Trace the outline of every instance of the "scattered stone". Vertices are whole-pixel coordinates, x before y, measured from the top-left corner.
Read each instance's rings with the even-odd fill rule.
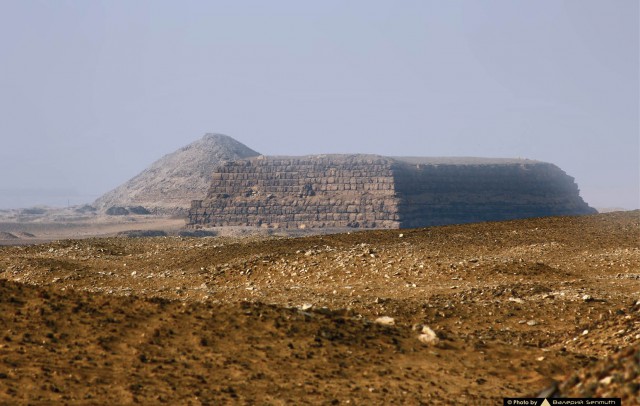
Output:
[[[95,207],[91,206],[92,205],[85,204],[74,209],[75,212],[83,214],[95,213],[97,211]]]
[[[594,301],[593,297],[591,295],[585,294],[582,298],[583,301],[586,302],[590,302]]]
[[[167,232],[160,230],[130,230],[128,231],[118,232],[117,236],[132,238],[157,237],[162,237],[167,236]]]
[[[178,233],[178,236],[183,237],[195,237],[199,238],[206,237],[213,237],[218,235],[218,233],[214,231],[204,230],[183,230]]]
[[[536,320],[530,320],[525,323],[530,326],[534,326],[538,324]]]
[[[609,385],[612,381],[613,377],[612,376],[608,376],[604,378],[602,378],[599,382],[599,383],[605,385]]]
[[[520,298],[510,297],[507,299],[512,302],[514,302],[520,304],[524,303],[524,300]]]
[[[131,206],[126,209],[128,209],[130,213],[140,215],[146,215],[153,214],[149,210],[142,206]]]
[[[104,212],[108,215],[117,216],[128,215],[129,211],[124,207],[118,206],[111,206]]]
[[[380,316],[382,317],[378,317],[375,321],[375,323],[382,325],[391,326],[395,325],[395,319],[391,317],[387,316]]]
[[[437,336],[437,335],[431,328],[427,326],[423,326],[421,332],[423,333],[418,336],[418,340],[424,344],[434,346],[439,344],[440,340]]]

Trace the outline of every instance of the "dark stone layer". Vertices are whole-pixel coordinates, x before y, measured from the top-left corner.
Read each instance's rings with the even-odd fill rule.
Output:
[[[542,162],[523,160],[519,162],[490,162],[479,164],[414,164],[399,160],[394,167],[395,190],[399,199],[400,226],[404,228],[486,221],[562,215],[578,215],[596,213],[580,198],[578,188],[573,179],[555,165]]]

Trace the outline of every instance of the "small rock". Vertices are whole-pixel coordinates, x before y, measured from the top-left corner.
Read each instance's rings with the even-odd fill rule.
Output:
[[[401,233],[399,234],[399,238],[403,238],[404,235]]]
[[[387,316],[381,316],[375,320],[375,323],[383,325],[391,326],[395,325],[395,321],[394,318]]]
[[[304,304],[299,308],[304,311],[311,309],[313,306],[312,304],[306,303]]]
[[[609,385],[611,382],[613,378],[612,376],[607,376],[599,381],[599,383],[605,385]]]
[[[509,301],[521,304],[524,303],[524,300],[520,298],[510,297],[509,296]]]
[[[138,271],[132,271],[131,274],[131,276],[136,276],[137,272]]]
[[[533,320],[528,320],[526,324],[530,326],[534,326],[538,324],[537,321]]]
[[[594,300],[592,296],[587,294],[585,294],[582,298],[582,300],[586,302],[590,302]]]
[[[423,326],[422,329],[422,334],[419,335],[418,338],[419,341],[427,345],[435,346],[435,345],[439,344],[440,340],[437,336],[435,332],[429,327],[427,326]]]

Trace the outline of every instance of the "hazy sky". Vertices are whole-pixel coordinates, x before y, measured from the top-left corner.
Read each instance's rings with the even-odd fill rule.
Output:
[[[639,4],[638,0],[512,1],[326,1],[124,1],[0,0],[0,207],[88,202],[132,177],[160,157],[211,132],[226,133],[263,154],[298,154],[359,152],[392,155],[522,157],[553,162],[575,178],[586,201],[596,207],[640,208],[639,47]]]

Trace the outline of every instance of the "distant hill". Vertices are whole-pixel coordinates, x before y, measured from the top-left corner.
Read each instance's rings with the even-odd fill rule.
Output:
[[[630,209],[618,207],[596,207],[596,210],[600,213],[606,213],[622,211],[630,211]]]
[[[159,159],[146,169],[125,183],[100,197],[94,202],[94,206],[102,212],[114,207],[143,207],[150,211],[165,214],[185,214],[190,206],[191,200],[204,198],[211,184],[211,174],[216,166],[223,161],[245,158],[259,155],[259,153],[230,137],[222,134],[206,134],[200,139],[182,148]]]

